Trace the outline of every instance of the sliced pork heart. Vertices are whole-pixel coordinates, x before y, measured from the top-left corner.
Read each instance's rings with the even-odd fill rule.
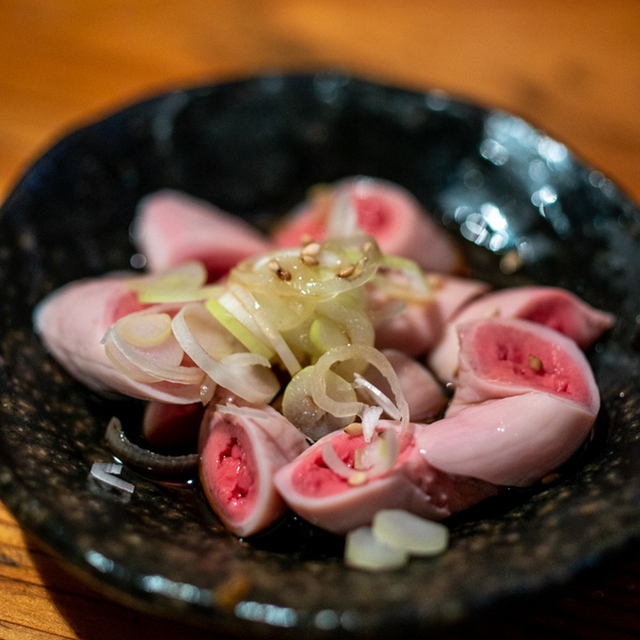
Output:
[[[364,484],[354,486],[323,462],[323,447],[329,442],[339,457],[350,467],[354,466],[355,451],[364,445],[363,436],[350,436],[343,431],[335,431],[322,438],[293,462],[285,466],[276,474],[275,483],[281,495],[292,510],[308,521],[326,530],[340,534],[371,523],[375,512],[385,508],[399,508],[432,520],[441,520],[498,493],[500,489],[483,481],[449,475],[438,470],[428,463],[413,436],[406,442],[393,468],[381,476],[367,480]],[[395,422],[380,421],[377,429],[382,432],[388,428],[400,429]],[[412,429],[419,431],[424,425],[412,425]]]
[[[523,319],[545,325],[562,333],[572,339],[583,349],[589,348],[612,324],[614,319],[612,315],[594,308],[570,292],[558,288],[539,286],[526,286],[489,293],[473,301],[461,310],[446,329],[440,342],[431,353],[428,361],[431,368],[443,382],[455,381],[459,348],[456,325],[474,319],[491,317]]]
[[[278,247],[297,246],[306,235],[318,241],[324,240],[335,207],[343,208],[354,207],[356,222],[362,232],[375,238],[384,253],[405,257],[415,261],[426,270],[442,272],[454,272],[461,269],[462,263],[460,252],[448,236],[428,216],[414,196],[397,184],[367,177],[350,177],[316,193],[316,197],[305,203],[280,225],[273,235]]]
[[[596,415],[583,405],[551,393],[533,391],[515,396],[499,398],[468,407],[456,415],[424,426],[417,436],[418,446],[429,463],[443,472],[476,478],[498,485],[523,487],[531,485],[559,467],[577,451],[593,427]]]
[[[130,291],[127,283],[134,275],[111,275],[106,277],[73,282],[57,290],[39,303],[34,312],[34,328],[40,335],[46,347],[56,359],[70,374],[93,390],[105,394],[116,392],[140,399],[183,404],[199,402],[201,379],[188,384],[161,381],[141,374],[136,380],[118,370],[108,356],[101,341],[107,329],[121,318],[132,313],[145,313],[137,301],[136,294]]]
[[[143,434],[147,442],[154,447],[163,450],[175,450],[175,448],[184,448],[197,442],[200,425],[203,419],[204,409],[202,403],[184,404],[174,404],[152,401],[146,407],[143,420]]]
[[[276,471],[299,455],[308,445],[303,434],[279,413],[266,405],[260,408],[226,406],[217,406],[206,412],[202,425],[201,440],[200,477],[208,500],[212,508],[228,528],[241,537],[253,535],[269,525],[284,513],[286,506],[276,490],[273,480]]]
[[[428,353],[442,340],[447,324],[456,312],[467,303],[486,292],[491,287],[484,282],[452,276],[433,275],[428,276],[433,294],[433,300],[423,303],[408,302],[403,309],[394,311],[398,301],[371,285],[367,287],[367,307],[374,321],[376,346],[380,349],[390,348],[397,349],[412,357]]]
[[[468,406],[497,398],[519,395],[531,391],[539,391],[559,396],[584,407],[594,417],[599,410],[600,396],[591,368],[584,354],[573,340],[548,327],[524,320],[510,319],[489,319],[473,321],[459,325],[460,349],[458,382],[455,393],[446,415],[451,416],[461,412]]]
[[[150,194],[139,203],[134,221],[132,235],[138,250],[146,257],[148,269],[154,273],[185,262],[198,261],[204,264],[209,274],[209,281],[214,281],[228,272],[230,268],[246,258],[267,252],[272,248],[271,243],[251,225],[203,200],[197,199],[180,192],[166,189]]]

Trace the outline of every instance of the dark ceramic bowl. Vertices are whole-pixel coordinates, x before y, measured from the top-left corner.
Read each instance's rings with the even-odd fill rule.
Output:
[[[580,163],[566,148],[515,116],[451,99],[439,92],[415,93],[338,75],[322,74],[302,77],[267,77],[170,93],[130,107],[67,136],[33,165],[5,203],[0,220],[0,496],[23,525],[62,557],[69,566],[131,604],[231,633],[258,636],[373,638],[427,631],[509,598],[560,583],[636,536],[640,530],[640,367],[637,315],[640,311],[640,212],[604,175]],[[451,549],[436,559],[415,559],[402,571],[374,574],[344,568],[341,541],[290,517],[254,540],[242,541],[225,531],[204,506],[195,487],[161,486],[129,474],[137,488],[130,500],[104,490],[88,479],[92,462],[112,460],[101,438],[107,421],[114,414],[131,423],[139,419],[141,406],[131,401],[114,402],[97,397],[67,375],[47,354],[30,324],[33,307],[46,293],[71,280],[129,267],[133,251],[128,232],[135,205],[143,195],[163,187],[177,188],[208,200],[264,228],[302,199],[308,186],[355,174],[378,176],[404,185],[459,239],[473,272],[500,285],[534,281],[566,287],[618,318],[612,330],[589,354],[604,402],[595,439],[553,484],[504,495],[452,521]]]

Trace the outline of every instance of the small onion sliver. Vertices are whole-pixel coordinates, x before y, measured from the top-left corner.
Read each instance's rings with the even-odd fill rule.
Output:
[[[323,461],[327,466],[330,469],[339,476],[343,478],[348,479],[355,473],[358,471],[350,467],[341,459],[335,450],[331,442],[327,442],[323,445],[322,452],[322,457]]]
[[[266,357],[257,353],[247,352],[237,352],[224,357],[219,361],[224,365],[245,367],[248,366],[257,365],[265,367],[270,367],[270,362]]]
[[[375,406],[368,406],[363,410],[361,418],[363,431],[365,442],[370,442],[372,438],[381,415],[383,411],[381,407]]]
[[[358,223],[357,210],[354,205],[353,200],[349,186],[343,186],[336,189],[331,208],[326,221],[326,238],[330,239],[364,234]]]
[[[230,289],[258,325],[260,329],[280,358],[291,376],[294,376],[302,367],[291,349],[283,338],[274,323],[270,321],[265,311],[248,289],[239,285],[231,284]]]
[[[371,383],[358,373],[354,373],[354,382],[352,385],[354,389],[362,389],[367,391],[370,398],[374,402],[389,415],[390,418],[396,420],[401,420],[402,417],[399,410],[387,396],[377,387]]]

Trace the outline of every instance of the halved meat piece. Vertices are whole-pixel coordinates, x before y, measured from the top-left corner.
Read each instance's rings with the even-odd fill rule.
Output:
[[[425,426],[415,437],[428,462],[443,472],[475,478],[498,485],[523,487],[531,485],[556,469],[573,455],[586,439],[595,422],[596,415],[583,405],[555,394],[538,391],[533,391],[519,395],[491,400],[467,407],[455,415]]]
[[[136,380],[118,370],[108,356],[101,341],[107,330],[115,322],[126,315],[136,312],[145,313],[143,306],[138,303],[136,294],[129,289],[127,282],[136,275],[108,275],[110,276],[73,282],[57,290],[39,303],[34,312],[34,328],[41,337],[46,347],[57,360],[70,374],[93,390],[105,394],[116,392],[145,400],[155,400],[177,404],[200,402],[200,386],[205,376],[194,371],[193,382],[186,384],[161,381],[142,374]],[[172,357],[180,359],[182,351],[179,347],[171,349]]]
[[[170,267],[187,262],[198,261],[204,264],[209,274],[209,281],[214,281],[228,272],[230,268],[246,258],[268,252],[272,247],[271,242],[256,229],[241,219],[219,209],[210,203],[176,191],[166,189],[151,194],[140,201],[132,229],[133,240],[140,252],[146,257],[148,269],[153,272],[162,271]]]
[[[167,450],[186,447],[187,445],[196,443],[204,412],[204,407],[201,402],[189,404],[175,404],[152,401],[146,407],[143,419],[143,434],[146,441],[155,448]]]
[[[348,466],[353,467],[356,451],[364,445],[363,436],[350,436],[343,431],[336,431],[325,436],[291,463],[285,466],[276,474],[275,483],[285,501],[293,511],[315,525],[338,534],[343,534],[360,526],[370,524],[376,511],[386,508],[399,508],[431,520],[441,520],[498,493],[502,490],[483,481],[443,473],[428,463],[414,436],[407,440],[393,468],[386,473],[356,486],[327,466],[323,460],[323,448],[328,442]],[[389,428],[399,430],[398,424],[390,421],[380,421],[378,431],[383,432]],[[421,425],[411,425],[417,433],[425,427]]]
[[[461,254],[446,232],[438,227],[421,206],[414,196],[397,184],[368,177],[350,177],[320,191],[283,222],[272,236],[279,247],[298,246],[306,235],[317,241],[325,239],[327,228],[335,218],[349,220],[349,213],[337,216],[334,207],[345,209],[352,206],[355,210],[356,223],[362,233],[373,236],[384,253],[412,259],[427,271],[454,272],[462,268]]]
[[[223,407],[219,405],[206,412],[202,425],[201,444],[200,477],[210,505],[226,526],[239,536],[250,536],[265,528],[283,514],[286,507],[275,487],[273,478],[276,471],[299,455],[308,445],[303,434],[279,413],[270,407]]]
[[[564,398],[582,406],[594,417],[598,412],[600,403],[599,392],[590,366],[584,354],[573,340],[548,327],[524,320],[510,319],[490,319],[473,321],[458,326],[460,337],[460,352],[458,382],[455,393],[446,415],[451,416],[461,412],[468,406],[494,399],[536,391],[548,393]]]
[[[475,300],[463,308],[453,319],[440,342],[433,350],[428,359],[429,366],[443,382],[454,382],[457,371],[459,346],[456,325],[474,319],[493,317],[498,318],[518,318],[542,324],[556,330],[572,339],[583,349],[587,349],[612,325],[614,318],[611,314],[595,309],[573,294],[560,288],[539,286],[526,286],[489,293]]]

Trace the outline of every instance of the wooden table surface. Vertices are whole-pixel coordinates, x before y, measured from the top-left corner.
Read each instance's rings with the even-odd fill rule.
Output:
[[[325,0],[0,0],[0,199],[4,198],[28,163],[69,129],[146,94],[174,87],[245,76],[265,70],[339,69],[412,88],[440,87],[450,93],[516,112],[560,139],[640,202],[640,4],[635,0],[520,0]],[[75,638],[83,640],[150,638],[217,638],[221,636],[135,612],[107,599],[68,574],[0,505],[0,640]],[[454,638],[640,638],[640,558],[632,550],[610,566],[537,602],[483,620],[477,619],[451,633]]]

